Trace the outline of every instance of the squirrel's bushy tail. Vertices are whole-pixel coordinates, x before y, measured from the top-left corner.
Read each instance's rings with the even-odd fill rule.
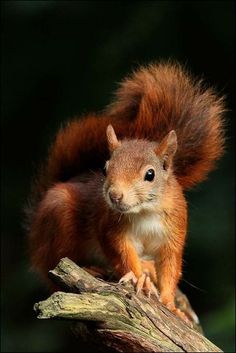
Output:
[[[124,80],[116,92],[114,100],[100,116],[91,115],[84,118],[72,120],[58,132],[55,140],[49,152],[48,160],[35,184],[37,199],[41,197],[45,190],[56,182],[65,181],[78,174],[90,170],[103,168],[105,162],[109,157],[105,131],[108,124],[112,123],[119,138],[146,138],[152,140],[159,141],[172,129],[176,130],[178,141],[178,147],[174,162],[174,172],[179,182],[185,190],[204,179],[222,153],[224,140],[223,133],[223,123],[222,114],[224,110],[223,99],[217,96],[211,88],[205,88],[201,80],[194,80],[179,64],[167,63],[161,63],[142,67]]]
[[[191,187],[205,178],[207,174],[214,166],[215,161],[221,156],[224,148],[224,134],[223,121],[224,103],[222,97],[218,97],[212,88],[206,88],[201,80],[196,80],[178,64],[174,63],[160,63],[141,68],[125,79],[121,84],[115,95],[114,102],[107,109],[107,113],[116,119],[121,117],[130,122],[130,128],[128,134],[138,138],[146,138],[152,140],[160,141],[173,128],[176,132],[178,140],[178,147],[174,162],[174,172],[179,182],[184,189]]]

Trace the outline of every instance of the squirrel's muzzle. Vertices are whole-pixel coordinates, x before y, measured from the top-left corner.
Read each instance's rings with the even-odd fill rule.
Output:
[[[123,193],[119,191],[118,191],[113,190],[109,191],[109,197],[112,203],[116,205],[119,205],[121,202],[123,198]]]

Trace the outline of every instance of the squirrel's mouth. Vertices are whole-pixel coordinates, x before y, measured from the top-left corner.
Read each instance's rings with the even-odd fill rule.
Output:
[[[131,207],[132,206],[124,205],[113,205],[113,209],[114,209],[120,212],[121,213],[128,213],[130,211]]]
[[[110,204],[112,208],[113,209],[121,213],[137,213],[141,210],[142,206],[142,203],[138,203],[134,205],[117,204]]]
[[[128,204],[124,202],[124,200],[119,199],[110,197],[108,192],[104,192],[104,197],[107,203],[111,209],[117,212],[125,214],[132,213],[138,213],[143,207],[143,203],[141,200],[137,200],[136,203],[132,204]]]

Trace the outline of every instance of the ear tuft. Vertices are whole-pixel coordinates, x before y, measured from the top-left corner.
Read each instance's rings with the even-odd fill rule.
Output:
[[[170,152],[173,156],[174,155],[177,149],[177,136],[175,131],[173,130],[171,130],[167,136],[168,136],[168,144],[169,154]]]
[[[159,145],[157,147],[155,151],[158,156],[162,158],[163,162],[163,168],[166,170],[168,170],[171,164],[175,153],[176,153],[177,147],[177,136],[175,131],[173,130],[171,130],[163,139]]]
[[[120,146],[121,143],[118,140],[115,132],[114,129],[111,124],[109,124],[106,131],[108,144],[110,152],[113,152],[116,148]]]

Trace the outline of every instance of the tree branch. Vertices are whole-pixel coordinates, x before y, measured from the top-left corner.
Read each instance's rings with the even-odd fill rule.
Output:
[[[194,328],[190,328],[187,324],[177,317],[155,299],[149,298],[142,294],[137,296],[131,284],[121,284],[103,281],[92,276],[68,259],[64,258],[59,263],[55,269],[49,272],[50,278],[68,292],[56,292],[47,299],[35,304],[34,308],[37,312],[40,319],[68,319],[73,320],[75,333],[98,342],[103,352],[111,349],[116,352],[220,352],[222,351],[201,334],[201,329],[196,315],[193,311],[186,297],[179,290],[176,297],[176,304],[189,316]]]

